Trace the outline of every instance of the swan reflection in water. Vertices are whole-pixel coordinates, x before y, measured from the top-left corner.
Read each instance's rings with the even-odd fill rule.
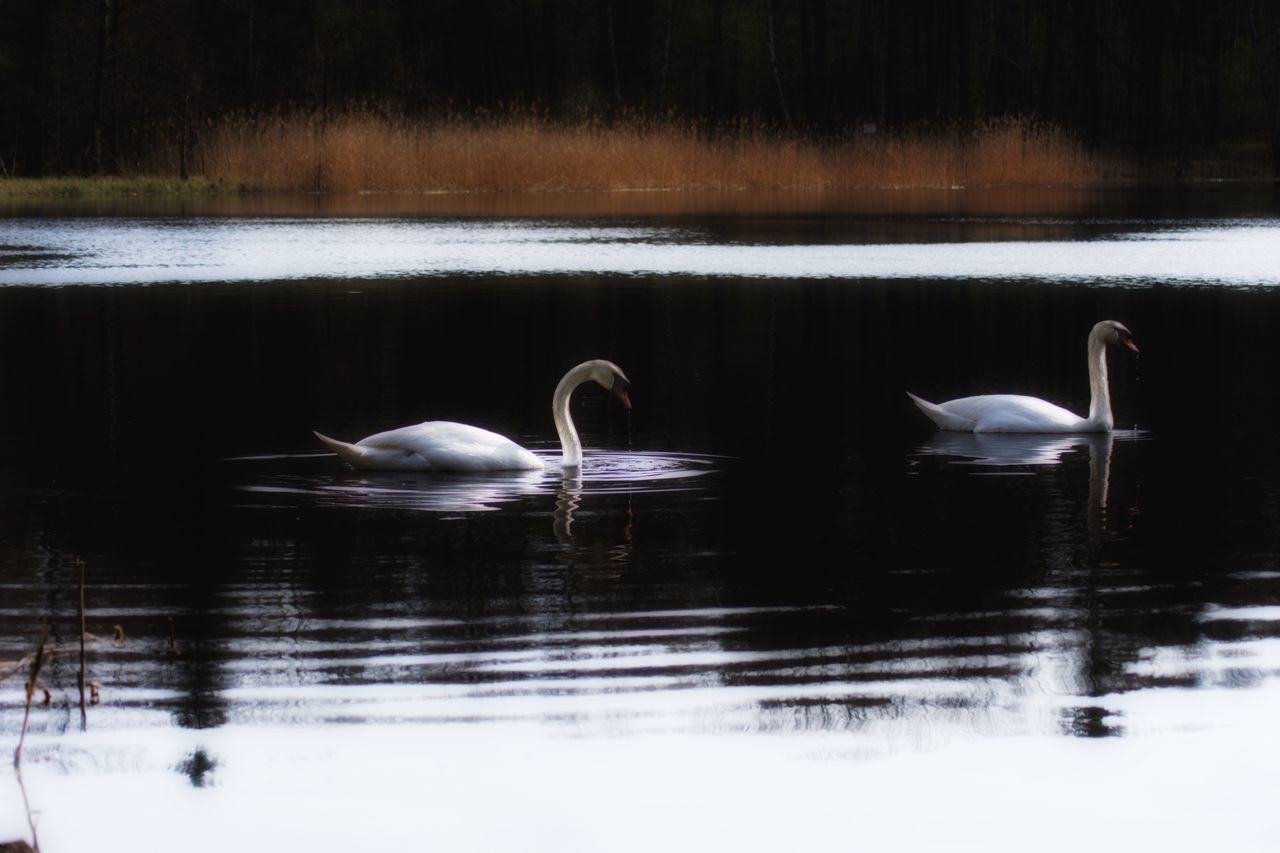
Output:
[[[553,529],[556,540],[562,544],[572,543],[572,528],[574,512],[580,507],[582,492],[582,479],[579,473],[566,471],[557,489],[555,508],[553,512]]]
[[[575,515],[583,501],[584,482],[580,473],[566,470],[563,476],[539,471],[494,472],[481,476],[424,475],[416,476],[373,474],[353,475],[319,487],[327,499],[336,498],[337,504],[367,507],[390,506],[449,515],[498,510],[505,504],[526,498],[554,494],[552,517],[554,538],[561,544],[572,544]]]
[[[281,464],[328,462],[328,455],[277,455],[234,458],[227,462],[270,464],[276,470],[266,471],[238,490],[255,496],[255,508],[288,507],[300,501],[331,508],[414,510],[443,514],[495,511],[518,501],[533,509],[551,496],[555,501],[552,512],[554,537],[561,543],[572,542],[574,517],[587,496],[627,495],[627,523],[622,537],[629,542],[631,494],[700,490],[703,476],[716,468],[720,458],[694,454],[593,451],[585,455],[579,468],[557,470],[552,464],[538,470],[495,471],[471,474],[354,470],[338,473],[280,469]]]
[[[1030,434],[938,432],[918,448],[915,456],[954,457],[957,464],[997,467],[1025,466],[1029,467],[1059,465],[1070,462],[1079,451],[1087,449],[1090,468],[1088,500],[1090,534],[1099,534],[1106,517],[1111,475],[1111,462],[1113,446],[1116,441],[1138,441],[1147,437],[1147,433],[1135,430],[1118,432],[1059,434]]]
[[[572,544],[574,517],[583,501],[584,483],[580,473],[566,471],[563,476],[538,472],[502,472],[479,477],[451,477],[447,475],[426,475],[419,477],[352,477],[349,484],[331,484],[324,491],[342,493],[342,503],[358,503],[366,507],[388,503],[400,508],[455,514],[497,510],[504,504],[532,496],[545,496],[554,489],[555,503],[552,513],[554,538],[561,544]]]
[[[333,506],[382,507],[448,513],[465,513],[497,510],[503,504],[547,491],[543,482],[546,477],[541,471],[504,471],[468,476],[444,474],[416,474],[405,472],[353,472],[332,477],[326,482],[310,481],[301,485],[300,490],[314,495],[318,502]]]
[[[616,500],[605,510],[589,507],[586,514],[604,519],[607,532],[601,531],[599,525],[587,524],[585,536],[574,532],[575,515],[583,503],[584,485],[582,477],[567,471],[559,482],[556,491],[555,507],[552,513],[554,537],[558,545],[562,547],[568,563],[577,564],[582,555],[588,555],[582,565],[597,568],[606,564],[624,564],[630,561],[632,542],[632,489],[625,491],[625,504],[619,508]],[[621,489],[606,492],[611,495],[621,495]],[[620,531],[617,523],[621,520],[622,524]]]
[[[1105,456],[1109,455],[1113,433],[1030,434],[1006,433],[972,433],[939,431],[917,449],[917,455],[959,457],[965,464],[1000,466],[1025,465],[1052,465],[1061,463],[1065,454],[1078,448],[1089,447],[1091,456],[1100,453]]]

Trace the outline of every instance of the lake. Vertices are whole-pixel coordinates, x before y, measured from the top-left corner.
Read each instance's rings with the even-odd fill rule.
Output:
[[[1273,849],[1280,733],[1280,393],[1280,197],[1264,187],[815,195],[503,197],[320,197],[8,204],[0,227],[0,662],[18,663],[46,635],[59,654],[46,665],[25,742],[21,788],[7,761],[24,723],[23,673],[0,682],[0,840],[30,838],[26,797],[44,850],[124,849],[769,850],[831,846],[946,850]],[[553,463],[559,456],[548,403],[559,376],[585,358],[610,358],[630,376],[632,413],[589,385],[573,401],[587,456],[579,477],[549,471],[477,476],[352,471],[323,449],[311,430],[347,439],[426,419],[462,420],[507,434]],[[1124,321],[1142,350],[1109,353],[1116,431],[1108,436],[939,435],[903,392],[935,400],[997,391],[1037,394],[1081,413],[1089,408],[1084,339],[1097,319]],[[81,732],[77,642],[80,565],[86,576],[87,678],[100,694]]]

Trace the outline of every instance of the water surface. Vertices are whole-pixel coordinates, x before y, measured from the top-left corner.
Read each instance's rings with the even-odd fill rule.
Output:
[[[482,218],[471,212],[235,212],[15,211],[0,227],[0,661],[77,636],[77,560],[88,566],[89,677],[102,694],[80,733],[75,655],[56,658],[43,676],[52,702],[33,711],[23,774],[45,849],[348,848],[357,844],[461,850],[770,849],[849,844],[950,849],[1271,849],[1280,661],[1280,475],[1273,368],[1280,360],[1275,211],[1267,197],[1066,199],[1020,212],[769,208]],[[631,416],[596,388],[582,388],[573,409],[588,451],[580,477],[554,471],[479,477],[353,472],[322,451],[310,429],[349,438],[431,417],[495,428],[554,460],[549,394],[564,369],[590,356],[616,360],[633,380]],[[1114,436],[939,436],[906,399],[1016,390],[1086,410],[1085,337],[1093,321],[1110,316],[1131,326],[1143,354],[1112,353]],[[0,838],[28,833],[21,796],[12,774],[0,777]],[[21,684],[0,682],[0,737],[11,746],[22,723]]]

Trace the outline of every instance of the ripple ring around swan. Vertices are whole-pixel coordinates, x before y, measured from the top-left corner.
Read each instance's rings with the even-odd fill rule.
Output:
[[[248,480],[235,486],[238,492],[255,496],[249,501],[235,504],[263,507],[292,505],[299,499],[314,501],[317,505],[450,511],[487,511],[518,499],[540,495],[555,496],[567,487],[583,495],[687,492],[703,488],[702,479],[717,470],[726,457],[705,454],[601,450],[587,451],[577,475],[567,477],[558,465],[559,450],[534,451],[549,466],[544,470],[469,474],[351,470],[328,454],[284,454],[235,457],[224,461],[253,468]]]

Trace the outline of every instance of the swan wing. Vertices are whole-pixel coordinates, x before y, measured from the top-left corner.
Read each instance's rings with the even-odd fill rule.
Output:
[[[967,397],[940,403],[936,407],[957,423],[969,422],[973,425],[968,428],[975,432],[1054,433],[1088,431],[1087,420],[1061,407],[1038,398],[1021,395],[996,394]],[[943,429],[958,429],[940,424]]]
[[[378,433],[351,444],[317,435],[346,461],[356,467],[372,469],[467,472],[540,469],[544,465],[534,454],[502,435],[470,425],[444,421],[432,421]]]
[[[410,450],[399,448],[364,447],[332,438],[313,430],[314,435],[333,451],[344,461],[355,468],[379,470],[430,470],[429,464],[422,457]]]
[[[475,426],[445,421],[432,421],[375,434],[357,442],[358,446],[393,452],[400,451],[415,454],[426,462],[427,470],[450,471],[479,471],[533,469],[544,467],[535,455],[504,436]]]
[[[942,406],[927,401],[907,391],[907,394],[919,409],[935,423],[942,430],[965,432],[970,432],[974,431],[975,421],[957,412],[950,412]]]

